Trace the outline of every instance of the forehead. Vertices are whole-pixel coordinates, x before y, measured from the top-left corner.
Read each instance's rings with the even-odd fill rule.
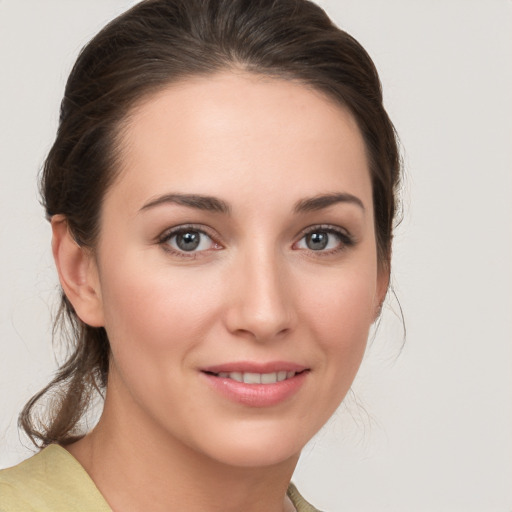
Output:
[[[294,202],[301,197],[338,190],[362,196],[368,201],[371,187],[364,143],[356,122],[348,110],[317,91],[300,83],[241,72],[227,72],[205,77],[196,77],[173,84],[147,98],[134,109],[123,132],[121,147],[121,167],[118,182],[111,188],[123,195],[123,203],[132,203],[134,208],[150,196],[170,191],[202,193],[223,196],[232,192],[225,184],[235,187],[237,198],[259,194],[268,195],[270,191],[278,189]]]

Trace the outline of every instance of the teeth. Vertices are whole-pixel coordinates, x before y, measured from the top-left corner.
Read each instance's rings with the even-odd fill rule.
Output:
[[[295,376],[296,372],[292,371],[278,371],[280,372],[266,373],[263,374],[250,372],[221,372],[217,375],[222,378],[229,378],[236,381],[251,384],[272,384],[278,382],[280,382]]]
[[[263,384],[267,384],[276,383],[277,381],[277,373],[268,373],[264,374],[261,374],[261,383]]]
[[[248,372],[243,373],[243,382],[249,384],[260,384],[261,382],[261,374]]]

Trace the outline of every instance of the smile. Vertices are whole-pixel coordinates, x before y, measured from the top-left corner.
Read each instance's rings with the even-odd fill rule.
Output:
[[[285,371],[281,371],[266,373],[244,372],[221,372],[215,375],[221,378],[227,378],[238,382],[242,382],[246,384],[273,384],[277,382],[281,382],[294,377],[298,373],[294,371]]]
[[[264,364],[246,363],[239,362],[220,365],[203,369],[201,373],[206,377],[206,381],[213,391],[218,395],[229,401],[246,406],[260,408],[270,407],[285,403],[298,393],[308,379],[311,369],[303,366],[290,363],[277,362]]]

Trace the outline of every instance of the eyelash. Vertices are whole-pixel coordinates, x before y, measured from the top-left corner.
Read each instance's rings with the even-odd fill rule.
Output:
[[[329,250],[317,250],[309,249],[309,252],[319,257],[329,256],[343,251],[354,246],[356,242],[352,235],[342,228],[332,225],[324,224],[307,227],[301,232],[300,237],[294,245],[296,245],[308,236],[314,233],[326,233],[336,236],[339,242],[339,246]],[[302,250],[308,250],[307,248]]]
[[[158,239],[158,244],[161,245],[164,250],[169,253],[176,256],[190,259],[194,259],[203,253],[208,252],[211,250],[218,250],[222,248],[221,244],[217,242],[215,237],[204,229],[204,226],[199,226],[191,224],[183,225],[165,231]],[[195,232],[204,235],[210,239],[215,247],[199,251],[183,251],[171,247],[169,243],[172,238],[188,232]]]
[[[204,253],[214,250],[218,250],[223,248],[221,244],[216,241],[216,237],[209,233],[203,226],[199,226],[192,224],[186,224],[170,229],[164,232],[158,239],[158,244],[167,252],[179,257],[194,259]],[[346,231],[336,226],[323,224],[321,225],[316,225],[305,228],[300,234],[298,239],[293,245],[294,247],[308,236],[314,233],[325,233],[336,236],[339,242],[339,246],[329,250],[297,249],[298,250],[305,250],[319,257],[334,255],[355,245],[355,239]],[[215,247],[198,251],[188,251],[178,250],[170,246],[169,241],[174,237],[188,232],[196,232],[209,238]]]

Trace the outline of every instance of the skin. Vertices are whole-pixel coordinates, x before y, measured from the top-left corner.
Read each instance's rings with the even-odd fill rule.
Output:
[[[81,319],[94,326],[105,326],[111,343],[112,355],[104,412],[96,429],[68,449],[86,469],[114,511],[164,510],[211,511],[281,511],[291,509],[284,495],[302,448],[331,416],[349,389],[364,353],[369,329],[387,290],[387,273],[378,266],[374,226],[371,184],[363,139],[351,114],[321,94],[298,83],[237,72],[226,72],[176,83],[145,100],[132,113],[123,133],[121,173],[104,198],[99,239],[94,254],[77,246],[68,233],[65,219],[56,216],[52,221],[54,235],[53,248],[62,286]],[[254,407],[229,400],[208,385],[202,368],[234,361],[288,361],[308,368],[301,387],[292,396],[269,407]],[[190,194],[216,197],[228,207],[228,214],[160,200],[164,194]],[[190,224],[204,232],[198,251],[179,251],[176,237],[163,241],[169,229]],[[296,206],[310,199],[333,194],[350,194],[351,199],[298,210]],[[328,236],[328,248],[311,250],[304,229]]]

